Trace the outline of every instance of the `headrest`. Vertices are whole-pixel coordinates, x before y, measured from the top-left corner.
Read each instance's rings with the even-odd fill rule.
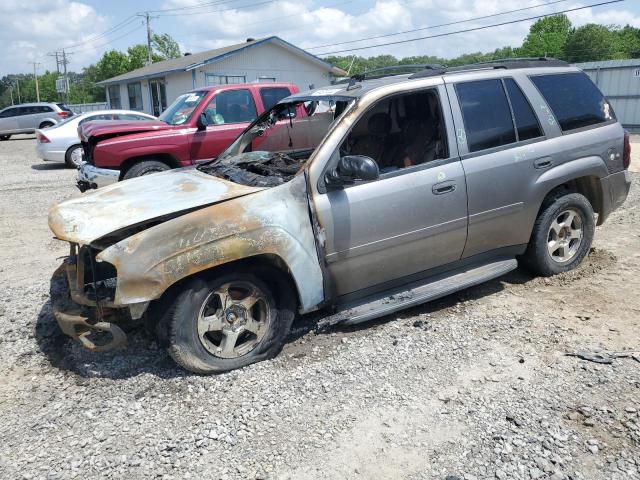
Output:
[[[379,112],[371,116],[368,121],[368,129],[370,134],[375,135],[387,135],[391,129],[391,120],[388,114],[383,112]]]

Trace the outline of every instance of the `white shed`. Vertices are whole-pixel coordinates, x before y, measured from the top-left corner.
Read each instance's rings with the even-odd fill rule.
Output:
[[[243,43],[189,55],[156,63],[100,82],[106,89],[108,105],[112,108],[127,108],[158,115],[181,94],[198,87],[220,84],[230,84],[256,82],[291,82],[302,90],[329,84],[336,77],[345,75],[344,71],[327,63],[323,60],[275,36],[262,39],[249,39]]]

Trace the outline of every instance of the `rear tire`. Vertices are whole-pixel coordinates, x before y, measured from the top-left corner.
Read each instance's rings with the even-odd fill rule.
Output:
[[[71,168],[78,168],[82,162],[82,145],[75,145],[70,147],[65,154],[65,163]]]
[[[176,363],[190,371],[203,374],[219,373],[241,368],[256,362],[272,358],[279,353],[289,332],[295,313],[295,300],[290,292],[277,291],[279,302],[269,286],[257,276],[243,271],[235,271],[221,275],[212,280],[197,278],[187,282],[158,323],[158,328],[166,328],[166,338],[169,353]]]
[[[0,141],[6,141],[10,139],[11,137],[11,135],[1,135],[0,137]]]
[[[589,251],[593,240],[595,229],[594,211],[589,201],[582,194],[562,192],[549,197],[544,201],[533,228],[532,234],[526,251],[522,258],[526,266],[534,272],[542,276],[549,276],[569,271],[579,266]]]
[[[143,161],[136,163],[129,168],[126,172],[123,177],[124,180],[133,178],[154,173],[165,171],[171,169],[168,165],[162,162],[153,160],[149,160],[147,161]]]

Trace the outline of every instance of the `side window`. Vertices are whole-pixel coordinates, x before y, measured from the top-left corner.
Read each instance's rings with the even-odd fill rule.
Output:
[[[516,126],[518,141],[522,141],[540,137],[542,136],[542,132],[535,114],[529,102],[513,78],[505,78],[504,80],[508,95],[510,100]]]
[[[15,110],[17,110],[16,116],[20,116],[27,115],[31,112],[29,112],[27,107],[19,107]]]
[[[256,109],[252,94],[249,90],[241,89],[243,90],[229,90],[218,93],[209,103],[203,112],[206,116],[208,125],[214,125],[251,122],[257,117]]]
[[[53,111],[53,109],[51,107],[47,106],[38,106],[40,107],[36,107],[38,111],[38,113],[48,113]]]
[[[448,157],[444,122],[439,97],[435,88],[418,92],[393,96],[380,101],[364,114],[356,123],[340,148],[340,156],[349,155],[362,155],[375,159],[382,174]]]
[[[530,78],[547,102],[554,114],[561,128],[564,132],[579,128],[615,120],[615,115],[612,109],[599,90],[585,74],[580,72],[532,76]]]
[[[17,108],[9,108],[1,112],[0,113],[0,118],[5,118],[12,117],[17,115]]]
[[[468,147],[470,152],[474,152],[516,142],[516,137],[508,101],[502,83],[500,79],[487,80],[459,83],[455,86],[461,109],[465,128]]]
[[[260,94],[265,110],[269,110],[282,99],[288,97],[291,93],[288,88],[282,87],[270,87],[260,89]]]

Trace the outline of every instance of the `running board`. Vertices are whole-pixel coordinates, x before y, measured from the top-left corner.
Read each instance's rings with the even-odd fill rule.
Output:
[[[415,282],[397,289],[390,295],[388,291],[382,296],[371,296],[349,304],[345,304],[338,312],[321,320],[318,324],[319,328],[325,327],[339,323],[345,325],[353,325],[387,315],[396,311],[401,310],[446,296],[457,291],[471,287],[503,275],[517,268],[518,264],[516,259],[509,259],[476,266],[469,266],[462,269],[452,271],[430,278],[424,283]]]

